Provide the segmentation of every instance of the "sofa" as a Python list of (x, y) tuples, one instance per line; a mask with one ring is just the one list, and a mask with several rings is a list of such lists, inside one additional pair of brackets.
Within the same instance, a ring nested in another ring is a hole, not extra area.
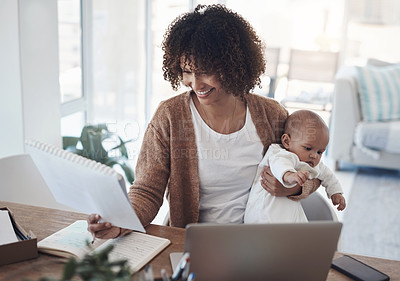
[(348, 163), (356, 165), (400, 170), (400, 64), (388, 64), (377, 61), (372, 61), (363, 67), (351, 66), (341, 67), (335, 76), (332, 114), (330, 121), (330, 141), (327, 151), (327, 156), (335, 161), (337, 169), (342, 167), (341, 163)]

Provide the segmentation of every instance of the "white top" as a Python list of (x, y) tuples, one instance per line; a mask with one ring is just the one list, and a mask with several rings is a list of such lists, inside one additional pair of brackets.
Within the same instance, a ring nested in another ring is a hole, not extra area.
[(203, 120), (199, 114), (192, 100), (191, 99), (190, 106), (196, 139), (196, 143), (199, 157), (198, 165), (199, 171), (200, 192), (199, 207), (199, 222), (228, 223), (243, 223), (244, 213), (250, 189), (256, 174), (258, 165), (262, 158), (263, 146), (250, 115), (248, 108), (246, 110), (246, 117), (245, 124), (239, 131), (229, 134), (221, 134), (211, 129)]
[(306, 163), (299, 160), (298, 156), (294, 153), (290, 152), (283, 148), (278, 144), (271, 144), (267, 151), (265, 156), (261, 163), (266, 166), (270, 166), (271, 171), (276, 178), (286, 187), (292, 187), (297, 184), (290, 185), (283, 181), (283, 176), (287, 171), (295, 172), (301, 170), (309, 172), (309, 179), (317, 178), (321, 180), (321, 185), (325, 187), (327, 194), (329, 198), (336, 193), (343, 193), (342, 189), (338, 180), (334, 174), (320, 161), (315, 167), (312, 167)]

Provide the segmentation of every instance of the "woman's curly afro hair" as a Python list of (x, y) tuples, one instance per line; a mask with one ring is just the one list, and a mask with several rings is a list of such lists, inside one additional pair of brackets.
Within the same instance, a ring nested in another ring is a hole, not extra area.
[(257, 85), (260, 85), (260, 75), (265, 72), (264, 45), (251, 26), (243, 17), (221, 5), (214, 5), (208, 6), (198, 5), (194, 11), (183, 14), (172, 22), (165, 33), (162, 48), (164, 52), (163, 65), (164, 79), (170, 82), (174, 90), (178, 89), (182, 80), (181, 60), (194, 67), (194, 71), (199, 71), (217, 75), (222, 87), (228, 92), (236, 96), (242, 97)]

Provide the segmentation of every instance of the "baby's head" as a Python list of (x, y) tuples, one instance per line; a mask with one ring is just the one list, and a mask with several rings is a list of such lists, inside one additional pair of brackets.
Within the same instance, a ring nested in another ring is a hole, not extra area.
[(300, 161), (308, 163), (311, 167), (315, 167), (320, 161), (321, 157), (327, 146), (329, 141), (329, 130), (327, 126), (320, 116), (313, 112), (308, 110), (300, 110), (291, 114), (288, 118), (285, 124), (285, 131), (281, 138), (282, 144), (285, 148), (287, 150), (294, 153), (299, 157)]

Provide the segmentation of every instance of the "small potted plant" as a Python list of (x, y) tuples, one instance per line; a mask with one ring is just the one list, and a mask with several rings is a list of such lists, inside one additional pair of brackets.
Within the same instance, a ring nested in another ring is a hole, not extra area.
[[(128, 182), (132, 184), (134, 180), (134, 173), (129, 163), (129, 158), (126, 143), (127, 143), (133, 140), (123, 141), (117, 134), (110, 132), (105, 124), (100, 124), (96, 125), (88, 125), (84, 127), (80, 137), (63, 136), (63, 149), (96, 161), (111, 167), (118, 166), (122, 169)], [(104, 148), (104, 142), (110, 143), (114, 143), (115, 145), (109, 149)]]

